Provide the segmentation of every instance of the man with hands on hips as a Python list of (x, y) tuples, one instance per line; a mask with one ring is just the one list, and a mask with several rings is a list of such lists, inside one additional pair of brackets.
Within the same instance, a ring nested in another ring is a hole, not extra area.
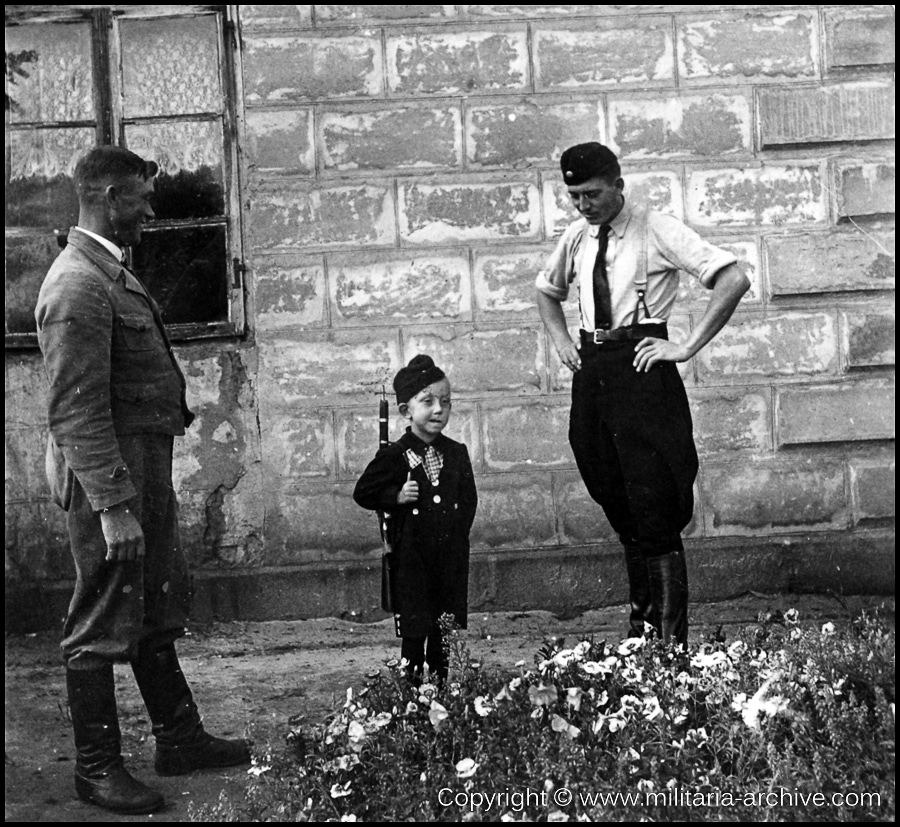
[[(628, 203), (617, 157), (604, 145), (593, 142), (570, 147), (561, 155), (561, 172), (573, 204), (582, 217), (566, 229), (536, 282), (538, 310), (563, 364), (574, 372), (569, 437), (579, 471), (592, 498), (599, 503), (624, 546), (631, 606), (629, 635), (641, 635), (647, 622), (663, 640), (687, 644), (687, 574), (681, 533), (690, 522), (693, 509), (693, 490), (698, 464), (687, 397), (675, 363), (689, 360), (725, 326), (750, 284), (731, 253), (711, 245), (676, 218)], [(684, 343), (669, 340), (667, 322), (677, 297), (680, 270), (712, 290), (708, 306)], [(562, 306), (574, 281), (579, 285), (579, 333), (571, 337)]]

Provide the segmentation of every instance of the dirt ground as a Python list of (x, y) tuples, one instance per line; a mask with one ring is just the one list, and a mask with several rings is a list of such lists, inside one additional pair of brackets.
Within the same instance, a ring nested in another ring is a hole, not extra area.
[[(362, 686), (366, 676), (400, 651), (391, 620), (366, 625), (333, 619), (286, 622), (237, 622), (193, 628), (179, 646), (180, 656), (208, 730), (221, 736), (249, 736), (258, 747), (282, 744), (291, 719), (304, 715), (312, 722), (324, 717), (350, 686)], [(66, 706), (64, 679), (56, 634), (44, 633), (6, 637), (6, 731), (5, 810), (7, 822), (70, 822), (187, 821), (189, 803), (213, 803), (223, 791), (239, 793), (247, 778), (246, 768), (199, 772), (185, 777), (159, 778), (153, 772), (153, 741), (149, 734), (149, 722), (129, 669), (117, 666), (116, 676), (123, 747), (128, 766), (136, 776), (166, 795), (166, 809), (148, 816), (119, 816), (79, 801), (72, 782), (74, 750)], [(545, 612), (504, 612), (470, 615), (467, 635), (471, 654), (488, 665), (511, 667), (520, 660), (530, 661), (541, 642), (551, 636), (564, 636), (573, 643), (590, 634), (619, 638), (627, 625), (624, 605), (590, 612), (572, 619), (558, 619)], [(835, 599), (827, 596), (749, 595), (728, 602), (691, 606), (691, 642), (704, 640), (722, 624), (726, 634), (754, 622), (761, 611), (796, 607), (805, 621), (846, 620), (849, 612)], [(885, 604), (893, 611), (893, 597), (845, 597), (850, 613)]]

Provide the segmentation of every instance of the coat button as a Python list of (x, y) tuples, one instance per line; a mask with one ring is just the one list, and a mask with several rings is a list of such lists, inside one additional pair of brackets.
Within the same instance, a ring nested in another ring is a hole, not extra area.
[(438, 487), (440, 483), (440, 479), (436, 480), (432, 483), (433, 487)]
[(439, 503), (441, 502), (441, 498), (440, 495), (436, 495), (432, 498), (435, 503)]
[(414, 515), (418, 515), (419, 514), (419, 510), (415, 508), (412, 511), (413, 516)]
[(126, 466), (117, 466), (112, 473), (112, 479), (117, 480), (121, 480), (126, 476), (128, 472)]

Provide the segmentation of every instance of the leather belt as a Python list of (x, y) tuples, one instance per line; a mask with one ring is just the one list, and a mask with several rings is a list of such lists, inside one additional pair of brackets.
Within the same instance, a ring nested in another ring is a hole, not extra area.
[(607, 330), (603, 329), (589, 330), (580, 329), (581, 344), (601, 344), (605, 342), (609, 342), (639, 340), (647, 337), (651, 337), (667, 339), (667, 325), (663, 323), (653, 323), (627, 326)]

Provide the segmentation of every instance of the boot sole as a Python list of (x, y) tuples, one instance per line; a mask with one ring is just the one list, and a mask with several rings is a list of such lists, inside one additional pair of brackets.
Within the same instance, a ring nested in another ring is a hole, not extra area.
[(160, 799), (159, 803), (150, 803), (136, 807), (115, 806), (102, 800), (79, 788), (77, 781), (76, 784), (76, 789), (79, 799), (85, 802), (109, 811), (122, 814), (135, 815), (148, 814), (162, 809), (165, 805), (164, 799)]

